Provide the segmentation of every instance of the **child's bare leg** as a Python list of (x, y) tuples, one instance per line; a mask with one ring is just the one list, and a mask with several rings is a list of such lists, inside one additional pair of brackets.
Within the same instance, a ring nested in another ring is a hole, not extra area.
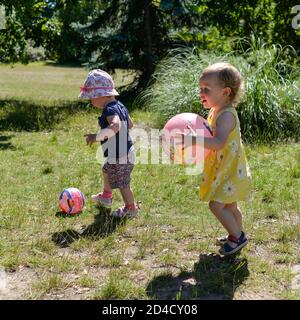
[(209, 203), (209, 207), (210, 209), (216, 217), (226, 230), (227, 230), (228, 234), (232, 235), (237, 238), (239, 238), (241, 234), (241, 229), (237, 223), (234, 214), (224, 206), (226, 205), (215, 201), (210, 201)]
[(108, 175), (103, 171), (102, 170), (103, 176), (103, 185), (104, 191), (111, 193), (112, 193), (112, 189), (109, 182), (108, 177)]
[(240, 230), (243, 230), (242, 215), (242, 214), (238, 206), (237, 207), (237, 202), (232, 202), (234, 203), (226, 204), (225, 207), (226, 208), (232, 212), (236, 221), (237, 225), (239, 226)]
[(120, 188), (120, 190), (123, 200), (125, 204), (126, 205), (130, 205), (134, 204), (134, 198), (133, 193), (130, 187), (130, 186), (126, 188)]
[(133, 218), (137, 216), (138, 214), (139, 209), (135, 202), (134, 201), (134, 197), (131, 189), (129, 185), (128, 187), (124, 188), (120, 188), (120, 190), (125, 206), (120, 207), (118, 210), (112, 212), (112, 216), (122, 218), (126, 216), (126, 217)]
[(92, 200), (98, 204), (100, 204), (106, 207), (111, 207), (112, 203), (112, 189), (110, 184), (109, 181), (107, 173), (104, 172), (104, 170), (102, 170), (103, 178), (103, 191), (97, 194), (91, 196)]

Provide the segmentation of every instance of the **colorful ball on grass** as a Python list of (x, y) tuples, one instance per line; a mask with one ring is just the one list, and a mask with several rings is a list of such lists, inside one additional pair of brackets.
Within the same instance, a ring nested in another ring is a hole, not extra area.
[(163, 129), (162, 136), (162, 146), (164, 151), (170, 158), (174, 162), (179, 164), (190, 165), (198, 163), (206, 158), (210, 151), (210, 150), (204, 148), (203, 144), (199, 143), (193, 146), (184, 146), (186, 141), (182, 141), (182, 143), (178, 143), (178, 135), (176, 138), (176, 133), (184, 133), (188, 134), (184, 139), (188, 139), (188, 135), (191, 134), (191, 131), (188, 126), (192, 128), (192, 129), (198, 136), (211, 137), (212, 133), (210, 128), (206, 120), (200, 116), (196, 114), (192, 113), (181, 113), (171, 118), (166, 124)]
[(68, 189), (64, 189), (59, 198), (59, 206), (62, 212), (69, 214), (76, 214), (82, 211), (82, 209), (85, 203), (85, 197), (84, 195), (79, 189), (75, 188), (66, 188)]

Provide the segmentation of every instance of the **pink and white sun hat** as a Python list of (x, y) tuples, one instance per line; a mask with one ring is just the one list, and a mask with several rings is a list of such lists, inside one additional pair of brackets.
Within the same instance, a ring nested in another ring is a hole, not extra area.
[(115, 90), (115, 88), (114, 83), (112, 77), (106, 72), (100, 69), (94, 69), (88, 73), (88, 75), (85, 81), (83, 86), (80, 87), (80, 91), (79, 98), (86, 99), (90, 99), (99, 97), (104, 96), (116, 96), (120, 94)]

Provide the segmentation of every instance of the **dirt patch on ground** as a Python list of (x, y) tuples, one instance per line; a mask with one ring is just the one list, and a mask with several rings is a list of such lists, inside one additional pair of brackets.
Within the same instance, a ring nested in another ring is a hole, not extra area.
[[(258, 300), (267, 300), (276, 299), (272, 294), (266, 290), (262, 290), (258, 292), (247, 291), (243, 284), (247, 278), (249, 273), (247, 262), (238, 260), (237, 262), (243, 264), (243, 268), (238, 272), (232, 272), (231, 263), (224, 260), (218, 255), (214, 254), (205, 254), (199, 255), (194, 252), (185, 252), (180, 250), (178, 258), (180, 261), (184, 258), (187, 267), (185, 271), (174, 265), (165, 266), (156, 254), (147, 254), (145, 258), (138, 260), (141, 268), (132, 272), (131, 276), (134, 282), (140, 286), (144, 286), (148, 297), (156, 299), (181, 299), (204, 300)], [(2, 269), (0, 273), (0, 299), (4, 300), (23, 299), (34, 298), (36, 293), (32, 285), (40, 279), (39, 275), (31, 268), (24, 266), (19, 266), (16, 271), (6, 272)], [(95, 288), (91, 287), (84, 287), (75, 282), (84, 273), (80, 272), (75, 274), (60, 274), (64, 279), (64, 283), (70, 283), (62, 288), (54, 289), (39, 295), (39, 299), (54, 300), (70, 300), (93, 299), (95, 292)], [(110, 269), (100, 266), (89, 266), (83, 272), (93, 278), (96, 283), (106, 283)], [(125, 250), (123, 265), (126, 265), (131, 263), (137, 254), (137, 248), (134, 246)], [(300, 266), (298, 265), (293, 268), (296, 275), (293, 281), (292, 288), (299, 291), (300, 279)], [(218, 293), (218, 288), (214, 288), (215, 279), (223, 277), (225, 289), (217, 285), (222, 292)], [(61, 249), (61, 254), (70, 254), (69, 249)]]
[(296, 265), (295, 264), (292, 268), (292, 272), (294, 276), (292, 280), (292, 282), (291, 286), (292, 290), (294, 290), (300, 292), (300, 264)]
[(23, 299), (30, 295), (31, 291), (31, 283), (38, 279), (36, 272), (30, 268), (23, 266), (19, 266), (16, 270), (8, 271), (4, 271), (4, 269), (0, 270), (1, 275), (0, 276), (0, 300), (8, 300)]

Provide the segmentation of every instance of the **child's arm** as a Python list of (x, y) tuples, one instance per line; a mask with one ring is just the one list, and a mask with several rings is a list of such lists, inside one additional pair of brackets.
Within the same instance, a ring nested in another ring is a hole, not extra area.
[(216, 131), (214, 136), (212, 137), (204, 137), (204, 147), (208, 149), (219, 150), (223, 148), (226, 142), (231, 131), (235, 128), (236, 122), (235, 118), (231, 112), (223, 112), (218, 118), (216, 124)]
[(86, 138), (86, 143), (91, 146), (93, 143), (98, 142), (105, 140), (105, 138), (110, 138), (114, 136), (120, 129), (121, 125), (120, 119), (118, 116), (114, 115), (115, 116), (111, 116), (107, 117), (107, 122), (108, 120), (109, 125), (108, 127), (104, 129), (100, 129), (98, 133), (96, 134), (88, 134), (84, 135)]
[[(206, 149), (219, 150), (223, 148), (231, 131), (233, 130), (236, 124), (236, 121), (234, 116), (229, 112), (223, 112), (218, 118), (216, 124), (216, 131), (214, 136), (212, 137), (200, 137), (204, 139), (204, 146)], [(192, 140), (192, 145), (200, 144), (198, 139), (199, 137), (196, 133), (190, 126), (187, 127), (191, 130)], [(183, 138), (181, 137), (185, 136), (187, 135), (183, 133), (179, 133), (177, 136)], [(178, 144), (183, 143), (181, 142), (177, 142)]]
[(128, 129), (132, 129), (133, 125), (133, 122), (129, 114), (128, 117)]
[(102, 141), (106, 139), (106, 138), (108, 139), (112, 137), (120, 130), (121, 126), (121, 122), (119, 116), (115, 115), (111, 116), (109, 116), (106, 118), (109, 124), (110, 125), (106, 128), (99, 131), (96, 136), (96, 141)]

